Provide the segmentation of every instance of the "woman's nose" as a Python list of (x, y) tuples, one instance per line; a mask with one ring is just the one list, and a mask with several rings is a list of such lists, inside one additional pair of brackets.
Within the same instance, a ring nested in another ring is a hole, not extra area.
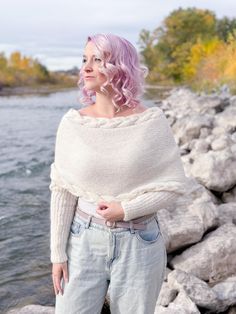
[(87, 71), (92, 71), (93, 67), (92, 69), (92, 65), (91, 62), (87, 61), (88, 62), (85, 62), (84, 66), (84, 70)]
[(85, 67), (84, 70), (86, 72), (91, 72), (92, 71), (92, 67)]

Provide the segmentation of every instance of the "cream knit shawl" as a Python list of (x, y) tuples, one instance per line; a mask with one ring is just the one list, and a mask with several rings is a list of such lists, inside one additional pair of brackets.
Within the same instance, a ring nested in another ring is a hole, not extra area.
[(74, 195), (93, 202), (103, 201), (128, 201), (146, 192), (161, 191), (173, 191), (183, 195), (186, 191), (187, 183), (180, 155), (179, 148), (176, 143), (167, 119), (163, 111), (158, 107), (151, 107), (143, 112), (124, 117), (102, 118), (81, 115), (78, 110), (70, 108), (63, 116), (59, 124), (56, 135), (54, 160), (51, 166), (50, 179), (51, 177), (50, 189), (65, 188)]

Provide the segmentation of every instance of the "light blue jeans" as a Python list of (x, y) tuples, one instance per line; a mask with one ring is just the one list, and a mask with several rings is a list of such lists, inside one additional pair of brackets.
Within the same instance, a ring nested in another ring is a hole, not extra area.
[(140, 230), (129, 228), (112, 228), (95, 223), (85, 219), (76, 213), (73, 220), (67, 245), (69, 282), (67, 284), (62, 278), (61, 283), (64, 293), (56, 295), (55, 314), (100, 314), (107, 294), (110, 304), (111, 314), (154, 314), (156, 302), (163, 282), (167, 260), (167, 255), (163, 237), (160, 230), (158, 221), (156, 216), (149, 218), (143, 222), (147, 224), (147, 230)]

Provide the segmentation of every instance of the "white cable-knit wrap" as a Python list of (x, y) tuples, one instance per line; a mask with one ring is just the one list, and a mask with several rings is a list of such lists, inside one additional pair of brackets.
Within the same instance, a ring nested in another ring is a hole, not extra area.
[(100, 194), (84, 190), (78, 186), (64, 182), (60, 177), (55, 169), (55, 165), (54, 162), (51, 166), (51, 178), (52, 180), (50, 186), (50, 190), (54, 189), (59, 191), (61, 187), (62, 188), (67, 189), (70, 193), (79, 197), (83, 197), (84, 200), (91, 202), (97, 202), (102, 199), (109, 202), (112, 201), (128, 201), (142, 194), (147, 192), (164, 191), (162, 190), (171, 191), (181, 194), (185, 194), (186, 190), (182, 182), (174, 181), (167, 183), (163, 182), (163, 184), (159, 184), (158, 186), (154, 186), (150, 184), (128, 193), (124, 193), (117, 195), (112, 196), (110, 195)]
[(79, 111), (75, 109), (71, 108), (67, 113), (70, 118), (73, 119), (77, 120), (82, 125), (86, 125), (87, 127), (98, 128), (117, 128), (124, 127), (137, 124), (137, 123), (141, 123), (156, 117), (161, 114), (161, 111), (158, 112), (158, 108), (156, 107), (151, 107), (141, 113), (137, 113), (127, 116), (119, 116), (112, 118), (94, 117), (82, 115), (80, 115)]
[(51, 166), (51, 171), (50, 175), (51, 181), (49, 188), (53, 190), (63, 188), (75, 195), (88, 201), (97, 202), (102, 199), (106, 201), (128, 201), (146, 192), (165, 191), (171, 191), (181, 194), (186, 193), (186, 179), (181, 160), (179, 149), (175, 141), (170, 127), (163, 111), (157, 107), (151, 107), (143, 112), (126, 116), (110, 118), (100, 118), (81, 115), (78, 110), (70, 108), (64, 115), (61, 120), (57, 131), (54, 160)]

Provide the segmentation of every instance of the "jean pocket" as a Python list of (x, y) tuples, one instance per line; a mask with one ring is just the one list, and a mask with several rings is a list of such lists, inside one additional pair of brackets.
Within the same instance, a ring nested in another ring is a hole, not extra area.
[(136, 230), (135, 233), (137, 239), (141, 242), (148, 245), (149, 244), (156, 243), (159, 238), (161, 234), (158, 221), (156, 216), (155, 215), (154, 219), (147, 223), (146, 228), (145, 230)]
[(73, 220), (70, 228), (70, 233), (72, 237), (80, 237), (82, 233), (85, 228), (85, 223), (83, 221)]

